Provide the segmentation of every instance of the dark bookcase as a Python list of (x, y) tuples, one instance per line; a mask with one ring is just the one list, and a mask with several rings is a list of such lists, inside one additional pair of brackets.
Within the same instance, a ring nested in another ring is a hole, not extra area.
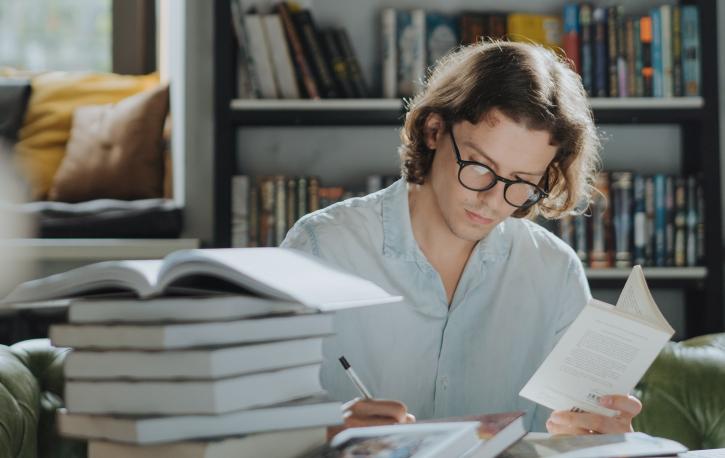
[[(701, 68), (702, 84), (700, 97), (655, 98), (592, 98), (591, 102), (596, 122), (601, 125), (610, 124), (664, 124), (677, 125), (681, 128), (682, 175), (699, 174), (705, 197), (705, 258), (703, 267), (666, 268), (645, 268), (645, 274), (651, 287), (683, 288), (685, 294), (685, 337), (722, 331), (724, 314), (720, 159), (719, 142), (717, 4), (715, 0), (683, 1), (682, 4), (698, 4), (700, 17)], [(213, 57), (215, 117), (214, 121), (215, 143), (213, 154), (214, 172), (214, 247), (228, 247), (231, 242), (231, 177), (239, 171), (236, 163), (237, 129), (243, 126), (401, 126), (405, 112), (403, 103), (397, 99), (243, 100), (234, 98), (236, 82), (236, 40), (231, 26), (230, 0), (214, 0), (214, 53)], [(587, 273), (592, 288), (608, 287), (621, 289), (630, 269), (590, 269)]]

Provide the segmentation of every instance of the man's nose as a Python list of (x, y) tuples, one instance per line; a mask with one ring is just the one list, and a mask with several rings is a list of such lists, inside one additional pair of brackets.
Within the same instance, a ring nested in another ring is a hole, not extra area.
[(509, 205), (504, 198), (505, 190), (505, 182), (497, 181), (494, 187), (486, 191), (482, 191), (478, 193), (478, 198), (481, 202), (485, 203), (487, 207), (498, 212), (505, 209)]

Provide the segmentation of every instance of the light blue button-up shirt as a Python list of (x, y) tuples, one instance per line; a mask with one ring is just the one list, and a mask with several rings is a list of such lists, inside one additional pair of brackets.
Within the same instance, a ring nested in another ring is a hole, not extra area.
[(338, 363), (339, 355), (345, 355), (376, 398), (401, 400), (418, 419), (437, 418), (518, 410), (526, 411), (528, 428), (543, 431), (550, 411), (518, 396), (521, 389), (551, 350), (563, 331), (572, 321), (590, 298), (589, 287), (581, 263), (570, 247), (548, 231), (527, 220), (510, 218), (496, 226), (486, 238), (477, 243), (465, 267), (449, 308), (442, 280), (419, 248), (412, 231), (409, 212), (407, 183), (400, 180), (388, 188), (362, 198), (350, 199), (303, 217), (291, 230), (281, 246), (304, 250), (376, 283), (389, 292), (404, 297), (404, 303), (358, 308), (337, 313), (335, 317), (336, 336), (326, 339), (320, 381), (333, 398), (344, 401), (360, 396)]

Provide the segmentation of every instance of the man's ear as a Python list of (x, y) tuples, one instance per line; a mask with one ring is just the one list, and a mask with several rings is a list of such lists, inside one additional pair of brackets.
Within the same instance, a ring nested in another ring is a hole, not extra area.
[(430, 113), (427, 118), (425, 124), (424, 129), (426, 146), (432, 150), (436, 150), (437, 145), (445, 131), (445, 123), (442, 117), (436, 113)]

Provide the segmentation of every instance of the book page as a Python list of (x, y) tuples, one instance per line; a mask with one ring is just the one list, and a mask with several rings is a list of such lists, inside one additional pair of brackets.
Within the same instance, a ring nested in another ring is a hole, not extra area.
[(600, 406), (598, 402), (601, 396), (612, 394), (626, 394), (631, 391), (671, 336), (639, 320), (630, 319), (625, 315), (614, 312), (612, 305), (592, 299), (582, 311), (546, 359), (521, 391), (519, 395), (554, 410), (580, 410), (612, 416), (617, 412)]
[(674, 335), (674, 331), (661, 313), (654, 300), (648, 287), (641, 267), (637, 265), (632, 270), (616, 304), (618, 310), (637, 316)]
[(282, 248), (243, 248), (233, 249), (184, 250), (174, 253), (166, 258), (160, 275), (159, 290), (171, 285), (187, 276), (200, 275), (209, 275), (234, 284), (260, 295), (297, 302), (324, 311), (332, 311), (348, 307), (395, 302), (399, 302), (402, 298), (398, 296), (393, 296), (372, 282), (345, 272), (313, 256), (298, 250)]

